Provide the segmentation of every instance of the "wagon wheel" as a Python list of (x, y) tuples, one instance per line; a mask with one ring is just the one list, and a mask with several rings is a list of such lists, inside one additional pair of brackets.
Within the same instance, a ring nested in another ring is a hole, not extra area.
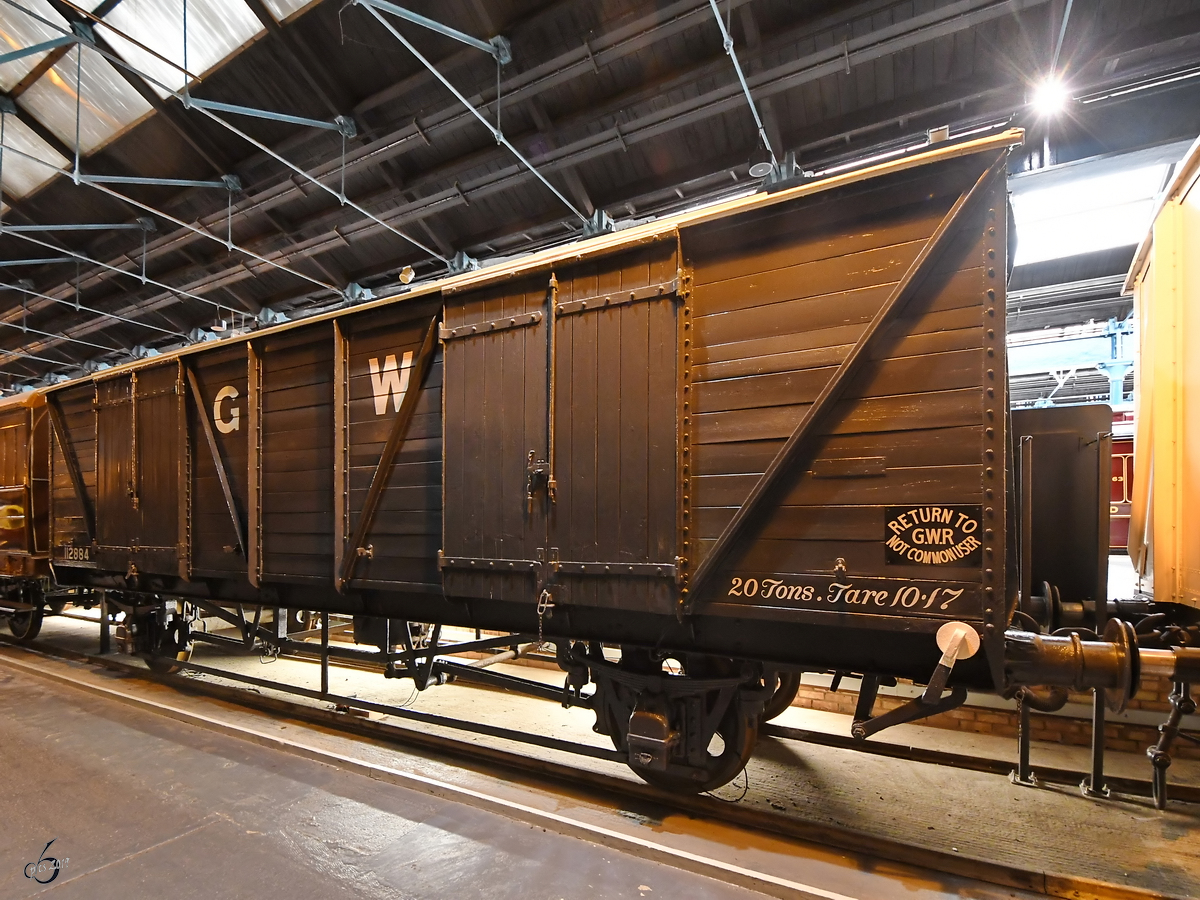
[(649, 784), (676, 793), (698, 793), (713, 790), (730, 782), (744, 769), (752, 754), (757, 741), (759, 720), (757, 715), (746, 715), (741, 710), (741, 704), (734, 698), (716, 730), (714, 741), (710, 743), (708, 759), (702, 767), (688, 767), (673, 765), (667, 772), (631, 766), (634, 772)]
[(780, 672), (775, 677), (776, 688), (763, 710), (760, 721), (764, 723), (772, 720), (782, 714), (794, 701), (799, 689), (801, 681), (801, 673), (791, 672)]
[(8, 624), (13, 637), (22, 642), (30, 641), (37, 637), (43, 622), (43, 608), (38, 604), (33, 610), (12, 613), (9, 617)]
[(158, 615), (152, 614), (142, 621), (141, 627), (148, 629), (148, 655), (145, 660), (149, 669), (156, 674), (165, 675), (177, 674), (183, 667), (175, 664), (170, 659), (183, 663), (190, 661), (193, 648), (188, 621), (182, 616), (176, 616), (164, 626), (158, 624)]

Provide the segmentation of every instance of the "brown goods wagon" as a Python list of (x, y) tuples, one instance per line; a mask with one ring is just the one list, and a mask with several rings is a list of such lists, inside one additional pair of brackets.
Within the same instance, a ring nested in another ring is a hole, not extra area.
[(15, 636), (26, 638), (36, 636), (41, 623), (45, 582), (50, 574), (48, 537), (49, 493), (47, 462), (48, 420), (46, 407), (40, 394), (29, 393), (7, 401), (0, 408), (0, 611), (10, 612), (10, 627)]
[(1084, 643), (1008, 630), (1018, 605), (1015, 486), (1005, 378), (1006, 154), (1021, 132), (1005, 132), (693, 212), (422, 286), (394, 297), (122, 367), (46, 391), (53, 427), (51, 544), (59, 580), (158, 610), (145, 621), (152, 649), (182, 652), (187, 639), (185, 602), (211, 610), (240, 604), (354, 614), (386, 654), (402, 642), (415, 666), (409, 621), (497, 629), (553, 639), (569, 680), (563, 698), (595, 707), (599, 726), (650, 781), (693, 791), (728, 781), (744, 764), (776, 685), (803, 670), (835, 670), (932, 682), (925, 698), (855, 727), (860, 735), (962, 703), (967, 685), (1005, 691), (1025, 682), (1107, 687), (1125, 697), (1136, 661), (1130, 628)]

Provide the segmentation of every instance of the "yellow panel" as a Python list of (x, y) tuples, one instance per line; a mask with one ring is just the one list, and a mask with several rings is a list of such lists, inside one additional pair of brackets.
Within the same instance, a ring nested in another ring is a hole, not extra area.
[(1150, 237), (1139, 250), (1129, 282), (1134, 288), (1139, 347), (1136, 363), (1134, 486), (1129, 550), (1146, 590), (1157, 600), (1200, 607), (1200, 355), (1193, 350), (1200, 341), (1200, 190), (1193, 189), (1200, 166), (1200, 140), (1180, 165), (1178, 176), (1154, 222)]

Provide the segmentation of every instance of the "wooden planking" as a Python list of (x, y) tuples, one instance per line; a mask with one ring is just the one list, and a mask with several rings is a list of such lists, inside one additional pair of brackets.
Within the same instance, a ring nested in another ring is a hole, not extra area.
[[(246, 574), (246, 559), (238, 552), (228, 553), (225, 548), (237, 546), (237, 537), (203, 428), (196, 419), (200, 415), (208, 418), (244, 534), (249, 506), (248, 459), (247, 435), (249, 430), (246, 349), (239, 345), (200, 354), (188, 361), (203, 401), (198, 409), (188, 397), (192, 466), (192, 498), (191, 561), (195, 570), (242, 575)], [(222, 400), (219, 413), (227, 431), (217, 427), (214, 406), (216, 395), (227, 387), (233, 389), (238, 396)]]
[[(329, 329), (313, 327), (265, 341), (259, 352), (263, 372), (260, 400), (262, 450), (260, 484), (262, 499), (262, 569), (264, 578), (275, 576), (318, 576), (328, 580), (333, 564), (333, 388), (332, 384), (333, 348)], [(280, 513), (317, 513), (324, 517), (323, 528), (301, 540), (300, 536), (273, 531), (266, 523)], [(307, 403), (296, 403), (302, 395)]]
[[(815, 446), (815, 457), (821, 459), (854, 458), (880, 454), (891, 467), (965, 465), (979, 462), (983, 425), (973, 425), (937, 429), (913, 429), (889, 434), (885, 446), (874, 433), (825, 436)], [(692, 469), (695, 474), (761, 474), (783, 445), (783, 438), (771, 440), (726, 442), (698, 445), (693, 448)]]
[[(60, 405), (67, 440), (77, 463), (88, 500), (94, 510), (96, 501), (95, 434), (94, 385), (89, 382), (54, 393), (54, 398)], [(69, 543), (79, 546), (88, 546), (88, 539), (83, 510), (67, 471), (63, 451), (56, 437), (52, 437), (53, 445), (51, 464), (51, 511), (52, 525), (51, 544), (56, 547)]]
[[(556, 326), (556, 468), (560, 485), (550, 539), (564, 560), (671, 561), (675, 555), (674, 478), (661, 478), (676, 468), (674, 386), (676, 377), (675, 296), (592, 310), (559, 319)], [(674, 244), (667, 242), (558, 272), (560, 304), (670, 281), (678, 276)], [(615, 579), (597, 575), (559, 580), (558, 596), (566, 602), (616, 608), (649, 609), (651, 587), (642, 579)]]
[[(831, 478), (814, 477), (809, 471), (801, 475), (777, 498), (780, 504), (795, 505), (908, 504), (958, 502), (979, 502), (982, 496), (982, 475), (977, 465), (943, 466), (889, 467), (882, 476)], [(758, 478), (757, 474), (705, 475), (694, 477), (694, 508), (740, 506)]]
[[(182, 396), (178, 361), (142, 369), (138, 374), (137, 426), (138, 456), (137, 485), (139, 504), (138, 538), (141, 544), (175, 548), (178, 544), (180, 523), (179, 498), (181, 453), (179, 418)], [(163, 574), (178, 574), (178, 561), (169, 561), (168, 554), (155, 554), (152, 559), (143, 560), (138, 569)], [(156, 566), (169, 566), (164, 572)]]
[[(502, 559), (530, 559), (545, 542), (545, 493), (537, 495), (531, 511), (525, 497), (527, 454), (532, 449), (538, 459), (545, 459), (547, 450), (547, 411), (546, 402), (547, 320), (539, 324), (450, 341), (444, 345), (445, 438), (445, 501), (443, 548), (448, 556)], [(501, 318), (547, 308), (549, 274), (544, 273), (512, 283), (446, 298), (446, 327)], [(446, 572), (445, 577), (448, 592), (530, 601), (528, 580)]]
[[(867, 358), (815, 438), (801, 472), (794, 474), (776, 502), (729, 560), (738, 571), (830, 571), (839, 556), (857, 561), (856, 574), (896, 575), (911, 567), (884, 566), (882, 509), (893, 503), (983, 503), (983, 396), (993, 369), (985, 360), (984, 287), (992, 267), (980, 245), (986, 223), (982, 210), (963, 222), (931, 274), (924, 278), (900, 314), (877, 335)], [(738, 236), (728, 231), (729, 249), (713, 248), (713, 259), (697, 257), (692, 442), (693, 534), (701, 557), (717, 538), (853, 346), (920, 246), (920, 228), (936, 226), (933, 203), (921, 218), (897, 218), (877, 231), (846, 229), (812, 239), (801, 226), (786, 236), (755, 221)], [(876, 461), (870, 466), (837, 463), (867, 457)], [(772, 241), (770, 249), (759, 251), (754, 240)], [(978, 567), (961, 576), (978, 582)], [(848, 476), (818, 478), (812, 470)], [(944, 190), (946, 209), (957, 191)]]
[[(831, 426), (826, 433), (843, 434), (976, 425), (981, 421), (980, 391), (968, 389), (930, 393), (890, 396), (860, 400), (852, 398), (838, 403), (830, 417)], [(809, 403), (701, 414), (693, 416), (693, 443), (771, 439), (783, 439), (790, 435)]]
[[(825, 335), (818, 333), (830, 329), (865, 325), (876, 313), (896, 283), (895, 279), (851, 290), (836, 289), (824, 294), (812, 294), (765, 305), (748, 305), (736, 312), (709, 313), (695, 321), (696, 344), (701, 349), (716, 345), (759, 340), (776, 336), (801, 333), (807, 336), (799, 348), (827, 346), (822, 337), (835, 344), (847, 342), (848, 330)], [(913, 300), (897, 319), (908, 319), (961, 308), (980, 308), (982, 267), (974, 266), (969, 269), (938, 273), (937, 290), (928, 292), (919, 305)], [(910, 323), (917, 332), (928, 330), (917, 323)], [(745, 347), (752, 353), (762, 352), (754, 347)]]
[[(811, 573), (833, 574), (838, 559), (844, 559), (851, 578), (879, 577), (925, 579), (950, 582), (980, 582), (979, 567), (939, 565), (935, 566), (903, 565), (886, 565), (885, 544), (883, 540), (863, 541), (816, 541), (779, 540), (759, 538), (751, 543), (745, 543), (732, 552), (729, 568), (737, 572), (770, 573), (777, 575)], [(699, 544), (705, 552), (716, 540), (700, 540)]]
[[(762, 528), (761, 535), (768, 539), (876, 541), (886, 532), (886, 507), (879, 505), (847, 505), (802, 506), (785, 504), (772, 511), (769, 521)], [(695, 509), (694, 520), (697, 534), (703, 539), (715, 539), (736, 512), (737, 506), (699, 508)]]
[[(947, 353), (895, 358), (865, 366), (859, 376), (852, 380), (847, 390), (853, 396), (862, 398), (982, 387), (978, 349)], [(706, 383), (693, 389), (696, 399), (695, 408), (698, 413), (812, 402), (833, 376), (836, 366), (725, 379)]]
[[(697, 263), (696, 284), (706, 284), (788, 264), (789, 260), (809, 260), (836, 256), (861, 246), (877, 246), (911, 238), (902, 236), (911, 223), (921, 223), (927, 236), (957, 196), (976, 176), (975, 165), (953, 165), (942, 166), (939, 172), (914, 170), (856, 185), (843, 187), (790, 204), (723, 219), (692, 228), (686, 233), (690, 254)], [(897, 239), (887, 239), (888, 233), (897, 235)]]
[[(715, 345), (702, 345), (696, 348), (693, 375), (697, 381), (839, 364), (865, 329), (865, 324), (856, 324), (813, 331), (794, 332)], [(916, 319), (899, 319), (881, 330), (878, 347), (869, 355), (871, 359), (968, 349), (979, 349), (982, 345), (982, 309), (976, 306), (927, 314)]]
[(140, 515), (132, 501), (136, 487), (133, 465), (133, 422), (131, 398), (132, 386), (129, 373), (97, 382), (97, 406), (96, 417), (97, 427), (96, 454), (98, 473), (95, 510), (97, 543), (101, 546), (128, 548), (138, 536)]

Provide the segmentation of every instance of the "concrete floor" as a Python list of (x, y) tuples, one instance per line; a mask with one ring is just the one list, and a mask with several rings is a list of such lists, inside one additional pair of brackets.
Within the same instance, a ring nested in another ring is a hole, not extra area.
[[(735, 898), (756, 896), (753, 892), (457, 803), (376, 781), (105, 701), (10, 670), (0, 670), (0, 772), (4, 773), (4, 840), (0, 848), (0, 896), (129, 900), (133, 898), (299, 900), (340, 897), (385, 898), (631, 898), (642, 897)], [(22, 874), (53, 838), (49, 855), (66, 862), (58, 877), (44, 888)]]
[[(907, 762), (808, 744), (763, 738), (747, 772), (750, 786), (738, 803), (789, 815), (808, 823), (832, 826), (925, 848), (1068, 876), (1078, 876), (1184, 896), (1200, 896), (1200, 808), (1174, 802), (1166, 812), (1155, 811), (1147, 798), (1116, 797), (1108, 801), (1088, 800), (1071, 787), (1018, 788), (1002, 777)], [(408, 681), (389, 681), (372, 672), (334, 669), (331, 688), (339, 693), (392, 704), (410, 703), (422, 711), (473, 718), (599, 746), (607, 740), (591, 732), (592, 713), (522, 696), (453, 685), (416, 694)], [(1013, 741), (908, 725), (888, 732), (893, 741), (1004, 758), (1016, 753)], [(878, 885), (866, 886), (852, 877), (871, 865), (832, 851), (824, 855), (808, 849), (799, 869), (780, 868), (780, 874), (812, 884), (814, 868), (827, 867), (836, 891), (864, 897), (889, 896)], [(739, 864), (768, 865), (763, 847), (738, 844), (742, 838), (698, 832), (682, 815), (665, 821), (635, 813), (625, 819), (642, 819), (654, 829), (693, 841), (708, 854), (734, 847)], [(318, 673), (312, 664), (281, 660), (263, 666), (257, 658), (224, 656), (205, 646), (195, 660), (301, 685), (313, 685)], [(83, 651), (95, 652), (95, 625), (50, 618), (42, 635), (57, 644), (74, 644)], [(633, 779), (625, 767), (475, 736), (469, 739)], [(1087, 768), (1086, 749), (1035, 744), (1034, 764)], [(399, 756), (394, 748), (343, 736), (319, 735), (320, 739), (391, 766)], [(780, 721), (794, 726), (846, 732), (842, 717), (791, 708)], [(1109, 756), (1108, 771), (1145, 778), (1147, 761), (1138, 754), (1113, 754)], [(401, 757), (415, 770), (450, 779), (445, 762), (404, 751)], [(1200, 764), (1182, 761), (1172, 767), (1172, 778), (1195, 784), (1200, 778)], [(926, 878), (934, 897), (958, 892), (951, 879)], [(558, 684), (562, 676), (555, 671), (523, 668), (516, 672)], [(773, 866), (795, 852), (773, 847)], [(731, 801), (741, 793), (736, 785), (717, 792)], [(242, 710), (244, 719), (261, 723), (264, 718)], [(181, 698), (179, 693), (157, 687), (166, 696)], [(463, 732), (442, 732), (463, 740)], [(148, 765), (158, 764), (151, 750)]]

